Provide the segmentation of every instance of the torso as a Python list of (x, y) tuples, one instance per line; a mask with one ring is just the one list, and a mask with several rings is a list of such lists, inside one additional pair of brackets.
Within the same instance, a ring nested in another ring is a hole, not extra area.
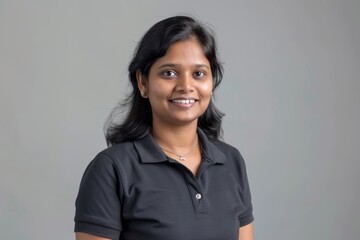
[[(220, 142), (213, 143), (208, 140), (203, 132), (198, 133), (202, 135), (203, 155), (201, 159), (200, 151), (194, 151), (193, 156), (187, 156), (189, 161), (181, 162), (165, 155), (152, 137), (148, 135), (142, 139), (131, 142), (116, 145), (103, 151), (88, 167), (81, 183), (81, 189), (77, 202), (83, 204), (77, 209), (76, 222), (82, 227), (81, 223), (86, 223), (90, 232), (103, 226), (104, 232), (117, 231), (121, 240), (144, 239), (201, 240), (238, 239), (239, 227), (252, 221), (252, 212), (250, 193), (248, 187), (244, 162), (237, 150), (232, 147)], [(115, 233), (111, 236), (115, 238)]]

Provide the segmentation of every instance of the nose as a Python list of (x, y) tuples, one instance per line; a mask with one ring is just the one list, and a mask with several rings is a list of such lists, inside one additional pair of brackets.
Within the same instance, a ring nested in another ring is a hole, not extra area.
[(194, 91), (193, 80), (192, 75), (187, 73), (185, 74), (184, 74), (179, 77), (177, 82), (176, 89), (178, 91), (186, 92), (190, 92)]

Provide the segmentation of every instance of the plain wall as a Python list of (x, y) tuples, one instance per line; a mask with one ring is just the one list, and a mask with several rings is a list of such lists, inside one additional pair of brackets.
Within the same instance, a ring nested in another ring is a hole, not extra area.
[(21, 1), (0, 0), (0, 7), (0, 217), (0, 240), (74, 239), (73, 227), (74, 205), (81, 176), (90, 160), (106, 146), (102, 130), (104, 121), (112, 109), (128, 90), (127, 67), (137, 42), (149, 27), (161, 19), (178, 14), (190, 14), (209, 24), (216, 33), (220, 56), (225, 68), (224, 81), (216, 93), (216, 105), (227, 114), (224, 120), (224, 140), (237, 147), (245, 157), (253, 198), (256, 239), (298, 240), (309, 239), (360, 239), (360, 190), (359, 186), (360, 112), (360, 0), (321, 0), (178, 1), (157, 1), (67, 0), (57, 1), (45, 0)]

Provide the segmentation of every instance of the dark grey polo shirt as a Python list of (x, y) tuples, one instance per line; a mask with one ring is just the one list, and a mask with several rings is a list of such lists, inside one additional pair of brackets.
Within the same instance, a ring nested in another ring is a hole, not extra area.
[(139, 140), (115, 145), (99, 153), (86, 169), (81, 182), (78, 196), (76, 202), (75, 231), (88, 233), (113, 239), (132, 240), (237, 240), (239, 227), (249, 224), (253, 221), (251, 198), (244, 161), (237, 149), (219, 141), (210, 142), (205, 134), (199, 128), (198, 133), (203, 149), (203, 158), (197, 176), (193, 175), (185, 166), (173, 159), (167, 157), (150, 134)]

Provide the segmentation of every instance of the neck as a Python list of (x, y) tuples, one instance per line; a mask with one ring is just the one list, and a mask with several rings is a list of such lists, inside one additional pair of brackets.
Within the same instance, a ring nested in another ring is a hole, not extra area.
[(180, 152), (185, 152), (194, 145), (194, 143), (197, 139), (197, 124), (191, 124), (189, 125), (172, 127), (162, 126), (161, 127), (153, 126), (152, 133), (159, 145), (163, 148)]

